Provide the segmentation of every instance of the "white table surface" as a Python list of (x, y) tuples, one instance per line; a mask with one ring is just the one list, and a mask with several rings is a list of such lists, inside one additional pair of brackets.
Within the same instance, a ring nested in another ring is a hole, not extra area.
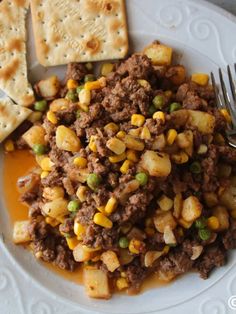
[(208, 2), (210, 2), (219, 6), (227, 10), (235, 15), (236, 15), (236, 0), (208, 0)]

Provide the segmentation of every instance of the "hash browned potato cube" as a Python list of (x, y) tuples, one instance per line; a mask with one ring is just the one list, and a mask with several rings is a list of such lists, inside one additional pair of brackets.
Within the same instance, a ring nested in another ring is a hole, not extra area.
[(212, 134), (214, 130), (215, 124), (215, 117), (212, 115), (208, 113), (200, 111), (194, 110), (188, 110), (189, 117), (188, 121), (188, 125), (195, 127), (197, 127), (200, 132), (204, 134)]
[(223, 231), (228, 229), (229, 227), (229, 214), (225, 207), (221, 206), (218, 206), (213, 209), (213, 216), (217, 217), (219, 221), (219, 229), (218, 227), (217, 231)]
[(111, 272), (114, 272), (119, 266), (120, 268), (120, 263), (118, 258), (115, 252), (109, 250), (103, 253), (102, 252), (101, 258), (102, 262), (106, 265), (107, 269)]
[(36, 88), (41, 97), (42, 97), (48, 100), (52, 99), (58, 94), (60, 86), (59, 80), (58, 80), (57, 76), (52, 76), (44, 80), (39, 81), (37, 85), (36, 84)]
[(42, 208), (43, 212), (50, 217), (53, 218), (57, 219), (58, 217), (62, 217), (68, 214), (69, 213), (67, 208), (68, 202), (68, 201), (63, 198), (58, 198), (44, 204)]
[(111, 295), (109, 287), (108, 278), (107, 274), (100, 269), (95, 269), (87, 267), (83, 269), (83, 275), (84, 283), (87, 295), (90, 297), (95, 298), (108, 299), (112, 296)]
[(177, 224), (170, 210), (166, 212), (159, 212), (155, 215), (154, 220), (154, 224), (158, 232), (164, 233), (165, 227), (168, 226), (169, 226), (171, 230), (175, 229), (177, 225)]
[(153, 64), (156, 65), (170, 65), (172, 60), (172, 52), (173, 52), (172, 48), (169, 47), (161, 44), (155, 43), (152, 44), (144, 49), (144, 54), (148, 56), (152, 61)]
[(161, 177), (165, 177), (169, 175), (171, 171), (171, 164), (170, 159), (168, 154), (156, 152), (154, 151), (147, 151), (142, 155), (141, 159), (140, 166), (147, 171), (152, 176)]
[(201, 216), (203, 206), (202, 205), (198, 199), (198, 198), (194, 196), (191, 196), (189, 197), (183, 201), (183, 207), (182, 212), (181, 214), (184, 220), (188, 222), (192, 222), (194, 221)]
[(40, 144), (44, 145), (46, 144), (45, 137), (45, 133), (46, 135), (44, 128), (40, 125), (34, 125), (22, 135), (23, 140), (26, 142), (29, 147), (34, 148), (32, 147), (36, 144)]
[(186, 78), (186, 72), (185, 68), (181, 65), (175, 65), (177, 66), (172, 66), (168, 69), (166, 73), (166, 77), (175, 85), (179, 85), (183, 84)]
[(220, 202), (230, 210), (236, 210), (236, 187), (232, 186), (226, 188), (224, 192), (222, 194), (220, 198)]
[(17, 221), (14, 223), (13, 232), (13, 240), (15, 244), (19, 244), (29, 242), (30, 240), (30, 235), (28, 230), (29, 226), (29, 221), (27, 220), (23, 221)]

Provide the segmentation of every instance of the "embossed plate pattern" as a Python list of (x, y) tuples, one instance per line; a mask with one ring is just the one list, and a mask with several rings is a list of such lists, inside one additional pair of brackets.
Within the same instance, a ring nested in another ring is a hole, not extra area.
[[(184, 276), (168, 286), (150, 290), (138, 296), (130, 297), (123, 295), (114, 296), (110, 301), (91, 300), (86, 297), (82, 287), (61, 278), (39, 265), (29, 253), (11, 243), (11, 226), (3, 198), (2, 196), (0, 200), (0, 234), (4, 235), (0, 240), (0, 314), (44, 314), (123, 313), (128, 314), (137, 313), (188, 313), (197, 314), (214, 313), (223, 314), (236, 312), (228, 306), (228, 300), (231, 296), (236, 294), (236, 271), (235, 259), (236, 253), (232, 253), (226, 266), (216, 270), (208, 281), (203, 281), (195, 274), (189, 274)], [(182, 63), (186, 65), (189, 71), (216, 71), (218, 66), (224, 67), (236, 61), (236, 42), (233, 37), (236, 32), (235, 18), (226, 12), (203, 1), (185, 0), (127, 0), (127, 5), (129, 20), (130, 39), (135, 50), (140, 49), (146, 44), (155, 39), (159, 39), (175, 48)], [(53, 73), (57, 74), (62, 78), (64, 67), (53, 68), (47, 71), (37, 64), (32, 41), (32, 33), (30, 31), (28, 49), (29, 53), (30, 75), (33, 81)], [(235, 299), (230, 299), (230, 304), (233, 308)], [(3, 196), (2, 182), (0, 183), (0, 191)], [(0, 171), (2, 171), (2, 154), (0, 164)]]

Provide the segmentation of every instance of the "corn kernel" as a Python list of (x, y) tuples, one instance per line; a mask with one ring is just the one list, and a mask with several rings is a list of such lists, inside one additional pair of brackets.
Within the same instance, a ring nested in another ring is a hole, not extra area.
[[(82, 104), (89, 105), (91, 101), (91, 94), (90, 90), (88, 90), (84, 88), (85, 89), (83, 89), (80, 91), (78, 97), (79, 95), (79, 102)], [(86, 82), (85, 86), (87, 84)]]
[(76, 221), (74, 223), (74, 232), (77, 237), (78, 240), (82, 240), (83, 235), (85, 232), (85, 227)]
[(87, 104), (79, 103), (78, 104), (79, 109), (85, 112), (89, 112), (89, 109)]
[(90, 150), (96, 153), (97, 152), (96, 141), (96, 136), (93, 136), (93, 134), (90, 138), (89, 146)]
[(78, 198), (80, 202), (84, 202), (86, 201), (88, 188), (85, 186), (81, 185), (77, 190), (76, 195)]
[(105, 124), (104, 130), (108, 132), (109, 131), (114, 132), (114, 133), (118, 132), (119, 128), (118, 125), (112, 122), (110, 124), (109, 122), (106, 126)]
[(161, 210), (165, 211), (169, 211), (173, 206), (174, 203), (172, 199), (163, 194), (159, 200), (158, 201), (158, 205), (160, 206)]
[(116, 284), (116, 285), (118, 289), (118, 290), (122, 290), (129, 287), (129, 285), (127, 279), (120, 277), (122, 278), (117, 279)]
[(49, 157), (46, 157), (42, 159), (40, 165), (43, 171), (52, 171), (52, 166), (53, 168), (54, 164), (50, 159)]
[(171, 159), (177, 164), (182, 164), (188, 162), (189, 158), (189, 157), (185, 152), (181, 151), (179, 153), (173, 154), (171, 155)]
[(35, 111), (31, 113), (27, 119), (29, 121), (33, 123), (37, 122), (37, 121), (41, 120), (43, 113), (38, 111)]
[(108, 229), (112, 228), (113, 224), (112, 221), (103, 214), (101, 213), (96, 213), (93, 218), (93, 222), (96, 224)]
[(227, 122), (230, 123), (232, 122), (232, 119), (228, 111), (226, 110), (228, 109), (221, 109), (220, 112)]
[(178, 135), (176, 130), (174, 129), (170, 129), (170, 131), (169, 129), (167, 133), (166, 140), (168, 145), (172, 145), (174, 142), (177, 136)]
[(230, 210), (231, 217), (235, 219), (236, 219), (236, 210), (232, 210), (231, 212)]
[(99, 212), (100, 212), (106, 215), (105, 208), (105, 206), (98, 206), (97, 208)]
[(67, 89), (76, 89), (78, 86), (78, 82), (72, 79), (69, 79), (67, 82)]
[(48, 111), (47, 114), (47, 119), (53, 124), (57, 124), (58, 122), (58, 120), (54, 112), (50, 111)]
[(99, 81), (97, 80), (98, 81), (87, 82), (85, 83), (84, 88), (86, 91), (92, 91), (90, 90), (100, 89), (101, 87), (101, 85)]
[(153, 114), (153, 119), (159, 120), (163, 122), (161, 123), (165, 123), (165, 115), (162, 111), (158, 111)]
[(154, 236), (155, 232), (155, 229), (154, 228), (146, 227), (145, 229), (145, 233), (150, 237)]
[(60, 222), (59, 221), (55, 219), (50, 217), (46, 217), (45, 220), (45, 222), (53, 227), (53, 228), (57, 226), (57, 224), (58, 226)]
[(49, 172), (48, 171), (44, 171), (41, 173), (41, 177), (40, 175), (41, 179), (42, 179), (46, 178), (49, 174)]
[(126, 154), (125, 152), (119, 155), (113, 156), (111, 156), (109, 157), (109, 161), (112, 163), (118, 163), (124, 160), (125, 158), (126, 160)]
[(149, 130), (145, 125), (142, 129), (140, 136), (141, 139), (147, 140), (151, 139), (151, 134)]
[(209, 229), (213, 230), (213, 231), (218, 229), (220, 225), (218, 218), (214, 216), (210, 216), (212, 217), (209, 217), (207, 221), (207, 226), (208, 224)]
[(128, 149), (130, 150), (127, 150), (126, 155), (127, 155), (127, 159), (135, 163), (137, 163), (139, 161), (138, 154), (136, 151), (132, 150)]
[(105, 213), (109, 215), (115, 211), (118, 205), (118, 202), (116, 198), (112, 197), (107, 201), (107, 203), (105, 207)]
[(107, 83), (107, 81), (105, 77), (103, 76), (99, 78), (98, 81), (100, 85), (101, 88), (105, 87)]
[(124, 131), (119, 131), (116, 135), (117, 138), (122, 139), (126, 136), (126, 132)]
[(126, 148), (125, 144), (120, 140), (114, 137), (114, 138), (109, 139), (106, 144), (107, 148), (113, 152), (117, 155), (120, 155), (125, 152)]
[(164, 255), (165, 254), (169, 254), (168, 253), (170, 249), (170, 248), (167, 244), (162, 251)]
[(72, 250), (77, 246), (79, 242), (77, 238), (75, 237), (71, 238), (66, 238), (67, 244), (70, 250)]
[(204, 86), (208, 84), (209, 79), (209, 75), (204, 73), (196, 73), (192, 74), (191, 80), (196, 83), (202, 86)]
[(120, 273), (122, 278), (126, 278), (127, 276), (125, 271), (123, 271)]
[(126, 174), (130, 168), (133, 164), (132, 161), (128, 160), (125, 160), (120, 169), (121, 173)]
[(134, 137), (139, 137), (142, 129), (141, 127), (134, 129), (130, 129), (128, 132), (128, 134)]
[(144, 124), (145, 120), (145, 117), (143, 115), (139, 114), (133, 114), (131, 117), (131, 124), (135, 126), (140, 127)]
[(81, 168), (86, 168), (87, 164), (87, 159), (83, 157), (77, 157), (73, 160), (73, 164)]
[(96, 252), (101, 250), (101, 247), (100, 246), (93, 248), (95, 247), (89, 247), (85, 245), (82, 246), (82, 247), (84, 251), (91, 253)]
[(130, 135), (126, 135), (124, 139), (124, 141), (126, 145), (126, 147), (132, 150), (139, 151), (143, 151), (144, 147), (145, 147), (143, 142), (140, 140), (136, 139)]
[(129, 251), (134, 254), (139, 254), (140, 252), (140, 250), (142, 243), (140, 240), (135, 239), (131, 239), (130, 243), (129, 244)]
[(203, 144), (201, 144), (198, 149), (197, 153), (200, 154), (205, 154), (208, 150), (208, 149), (207, 145)]
[(145, 88), (150, 89), (151, 87), (148, 81), (143, 79), (140, 79), (136, 81), (140, 84), (139, 85)]
[(6, 142), (5, 140), (4, 146), (4, 150), (7, 152), (13, 152), (15, 148), (14, 149), (14, 144), (12, 140), (7, 140)]
[(101, 75), (106, 76), (113, 71), (114, 65), (111, 63), (104, 63), (101, 68)]

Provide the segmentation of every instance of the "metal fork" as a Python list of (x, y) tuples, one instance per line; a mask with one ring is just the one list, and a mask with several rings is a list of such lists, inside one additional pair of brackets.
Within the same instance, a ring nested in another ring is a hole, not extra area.
[[(215, 78), (213, 73), (211, 71), (211, 78), (216, 98), (216, 104), (218, 109), (227, 109), (227, 110), (230, 114), (231, 118), (231, 122), (227, 124), (227, 128), (226, 133), (229, 145), (230, 145), (235, 148), (236, 148), (236, 87), (235, 83), (233, 79), (232, 73), (229, 64), (227, 67), (228, 78), (229, 80), (232, 97), (232, 102), (227, 90), (225, 82), (223, 78), (222, 70), (219, 67), (219, 75), (222, 94), (220, 93), (219, 89), (216, 84)], [(236, 64), (234, 64), (234, 70), (236, 74)]]

